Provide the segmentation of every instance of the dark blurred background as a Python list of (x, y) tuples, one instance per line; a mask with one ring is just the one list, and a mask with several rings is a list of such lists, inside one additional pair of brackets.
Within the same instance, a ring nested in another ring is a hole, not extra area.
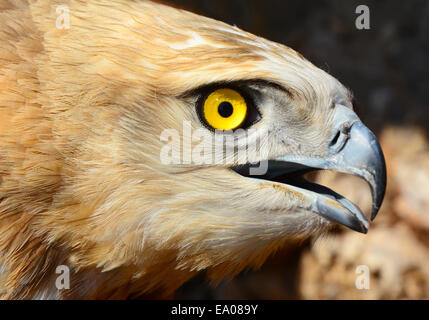
[[(252, 33), (289, 46), (298, 51), (315, 64), (337, 78), (354, 92), (357, 111), (361, 118), (379, 137), (385, 154), (388, 171), (388, 186), (386, 199), (381, 211), (366, 236), (342, 229), (322, 239), (287, 246), (272, 258), (258, 271), (244, 272), (236, 278), (214, 287), (209, 286), (203, 274), (186, 284), (177, 292), (176, 298), (193, 299), (201, 298), (232, 299), (356, 299), (429, 298), (429, 144), (427, 139), (429, 131), (429, 1), (425, 0), (403, 1), (352, 1), (330, 0), (319, 1), (285, 0), (270, 1), (252, 0), (201, 0), (169, 0), (173, 5), (232, 24)], [(370, 209), (369, 190), (360, 180), (334, 173), (324, 173), (317, 178), (318, 182), (329, 186), (351, 199), (362, 208)], [(370, 290), (358, 290), (354, 282), (358, 276), (355, 269), (359, 265), (367, 265), (370, 271)], [(354, 12), (359, 4), (370, 8), (370, 30), (358, 30), (354, 23), (359, 14)]]

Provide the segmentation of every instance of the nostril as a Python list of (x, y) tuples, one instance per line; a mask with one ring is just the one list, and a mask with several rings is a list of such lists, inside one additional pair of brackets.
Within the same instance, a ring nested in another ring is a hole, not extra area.
[(340, 137), (341, 133), (341, 131), (338, 131), (336, 135), (334, 137), (330, 144), (330, 146), (332, 146), (336, 145)]
[(340, 151), (343, 148), (349, 137), (350, 129), (351, 125), (347, 122), (342, 124), (331, 141), (329, 145), (330, 150), (335, 153)]

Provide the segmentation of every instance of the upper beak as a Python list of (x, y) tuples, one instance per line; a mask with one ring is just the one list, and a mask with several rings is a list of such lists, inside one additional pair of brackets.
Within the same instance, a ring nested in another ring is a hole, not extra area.
[(325, 169), (335, 169), (342, 172), (349, 173), (359, 176), (366, 180), (370, 186), (372, 195), (372, 202), (371, 221), (375, 218), (379, 210), (385, 194), (386, 184), (386, 171), (384, 155), (380, 146), (375, 136), (362, 122), (358, 121), (351, 126), (350, 137), (346, 143), (342, 151), (325, 164)]

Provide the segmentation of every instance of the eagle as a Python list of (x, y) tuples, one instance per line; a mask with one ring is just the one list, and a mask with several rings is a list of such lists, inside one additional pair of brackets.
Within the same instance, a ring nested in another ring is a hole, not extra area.
[[(0, 0), (0, 299), (123, 299), (149, 296), (168, 297), (187, 280), (203, 271), (214, 284), (247, 268), (257, 268), (286, 242), (324, 234), (338, 223), (366, 234), (370, 221), (358, 207), (341, 195), (304, 177), (306, 173), (319, 170), (333, 170), (358, 176), (369, 182), (373, 200), (371, 219), (375, 218), (384, 197), (386, 178), (384, 157), (377, 139), (354, 112), (352, 93), (336, 79), (287, 46), (264, 39), (222, 22), (152, 1), (87, 0)], [(59, 270), (68, 270), (69, 286), (58, 286)], [(222, 148), (212, 148), (215, 139)]]

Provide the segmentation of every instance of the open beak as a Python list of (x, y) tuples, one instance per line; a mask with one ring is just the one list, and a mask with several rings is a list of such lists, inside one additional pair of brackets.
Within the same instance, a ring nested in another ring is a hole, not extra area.
[[(362, 123), (354, 112), (347, 108), (340, 106), (334, 121), (336, 129), (334, 130), (332, 142), (327, 148), (327, 155), (323, 157), (311, 157), (292, 155), (287, 155), (268, 161), (268, 172), (261, 176), (252, 176), (251, 178), (261, 181), (268, 181), (285, 184), (295, 192), (299, 192), (307, 201), (308, 205), (304, 209), (312, 211), (332, 221), (337, 222), (359, 232), (366, 233), (369, 227), (369, 221), (359, 208), (342, 196), (326, 187), (307, 181), (301, 176), (305, 173), (321, 169), (333, 170), (358, 176), (366, 180), (371, 189), (372, 199), (371, 221), (376, 217), (384, 197), (386, 185), (386, 171), (384, 157), (380, 146), (374, 134)], [(234, 169), (235, 171), (250, 178), (244, 167)]]

